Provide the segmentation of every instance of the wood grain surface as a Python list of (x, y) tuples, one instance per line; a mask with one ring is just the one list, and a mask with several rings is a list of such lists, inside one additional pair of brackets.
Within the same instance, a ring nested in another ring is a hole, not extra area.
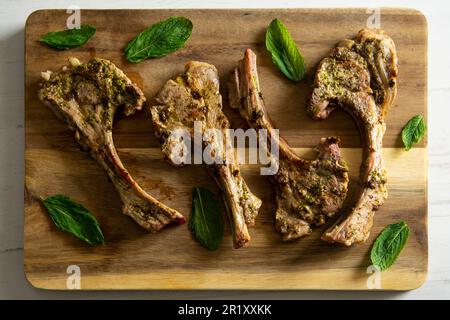
[[(365, 26), (369, 15), (365, 9), (310, 9), (248, 10), (82, 10), (82, 22), (96, 25), (97, 33), (85, 46), (68, 51), (55, 51), (36, 41), (46, 32), (64, 28), (67, 16), (64, 10), (37, 11), (30, 16), (26, 24), (25, 89), (25, 132), (26, 136), (25, 165), (25, 272), (30, 282), (39, 288), (66, 289), (67, 267), (73, 264), (80, 266), (82, 274), (81, 283), (83, 289), (193, 289), (197, 288), (288, 289), (366, 289), (370, 248), (376, 236), (385, 225), (403, 219), (409, 224), (412, 232), (407, 246), (394, 266), (381, 275), (382, 289), (406, 290), (420, 286), (426, 278), (428, 249), (427, 220), (427, 140), (409, 152), (403, 151), (400, 136), (401, 128), (415, 114), (427, 114), (427, 27), (425, 18), (415, 10), (382, 9), (382, 26), (395, 41), (399, 57), (399, 89), (397, 98), (387, 117), (387, 130), (384, 140), (384, 156), (387, 164), (389, 199), (377, 213), (372, 234), (366, 243), (349, 248), (320, 242), (321, 227), (308, 237), (293, 243), (283, 243), (273, 226), (274, 190), (255, 166), (243, 166), (243, 172), (251, 188), (264, 202), (255, 228), (249, 229), (253, 240), (248, 248), (232, 250), (230, 231), (227, 225), (222, 248), (210, 253), (192, 240), (186, 225), (171, 227), (157, 234), (147, 234), (121, 213), (121, 203), (114, 188), (98, 164), (80, 149), (66, 125), (36, 98), (40, 71), (58, 69), (72, 55), (84, 62), (95, 56), (112, 60), (141, 87), (150, 101), (166, 80), (183, 71), (184, 64), (190, 60), (201, 60), (217, 65), (223, 85), (230, 71), (242, 57), (245, 48), (250, 47), (257, 53), (260, 79), (268, 111), (281, 133), (299, 153), (308, 155), (321, 136), (338, 135), (342, 139), (343, 154), (350, 166), (353, 190), (361, 159), (360, 141), (356, 127), (348, 114), (338, 111), (325, 121), (314, 121), (306, 115), (305, 108), (317, 62), (340, 40), (352, 36)], [(174, 168), (164, 161), (153, 133), (148, 109), (130, 117), (117, 116), (114, 128), (114, 139), (124, 164), (144, 189), (162, 201), (189, 216), (192, 186), (203, 186), (220, 193), (202, 166)], [(194, 31), (185, 48), (173, 54), (134, 65), (125, 61), (122, 49), (136, 34), (153, 23), (173, 15), (184, 15), (194, 22)], [(88, 207), (100, 221), (107, 245), (93, 248), (56, 229), (36, 198), (57, 193), (66, 194)], [(298, 84), (290, 82), (276, 69), (264, 47), (264, 34), (267, 26), (274, 17), (280, 18), (289, 28), (307, 62), (308, 78)], [(234, 128), (246, 126), (235, 112), (224, 106)]]

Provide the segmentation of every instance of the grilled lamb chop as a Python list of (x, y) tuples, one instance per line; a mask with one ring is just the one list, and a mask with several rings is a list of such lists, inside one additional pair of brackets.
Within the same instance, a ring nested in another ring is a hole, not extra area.
[(348, 188), (348, 168), (341, 158), (337, 139), (333, 137), (323, 138), (317, 148), (317, 158), (313, 160), (303, 159), (296, 155), (287, 143), (275, 133), (265, 108), (259, 84), (256, 62), (256, 56), (251, 50), (247, 49), (243, 60), (240, 61), (239, 67), (233, 71), (229, 85), (229, 101), (231, 107), (239, 110), (241, 115), (253, 129), (266, 129), (270, 140), (276, 139), (279, 146), (279, 155), (278, 170), (270, 179), (276, 188), (277, 210), (275, 216), (275, 225), (285, 241), (293, 240), (311, 233), (311, 228), (323, 225), (327, 219), (335, 215), (342, 207)]
[(367, 29), (362, 29), (354, 40), (344, 40), (325, 58), (321, 62), (317, 70), (313, 92), (308, 111), (315, 119), (325, 119), (334, 110), (339, 107), (351, 114), (358, 125), (363, 146), (363, 161), (361, 166), (360, 183), (360, 189), (357, 193), (355, 203), (348, 216), (335, 224), (324, 233), (322, 239), (329, 242), (337, 242), (349, 246), (354, 243), (365, 241), (368, 237), (373, 223), (374, 210), (380, 207), (387, 198), (386, 180), (386, 173), (382, 157), (382, 140), (386, 128), (384, 120), (384, 116), (396, 96), (397, 84), (397, 55), (393, 40), (383, 30)]
[[(203, 137), (203, 142), (197, 142), (201, 148), (210, 148), (212, 157), (217, 160), (213, 163), (206, 166), (224, 192), (226, 206), (232, 228), (234, 247), (239, 248), (245, 245), (250, 239), (247, 226), (253, 225), (262, 201), (251, 192), (241, 175), (230, 140), (225, 131), (229, 128), (228, 120), (222, 111), (222, 98), (219, 92), (219, 80), (216, 68), (212, 65), (206, 63), (191, 61), (185, 67), (185, 73), (167, 82), (158, 94), (156, 98), (157, 105), (151, 107), (152, 117), (156, 135), (161, 141), (163, 154), (175, 165), (183, 164), (173, 160), (180, 154), (177, 148), (179, 144), (179, 139), (175, 133), (180, 130), (186, 130), (196, 143), (194, 135), (194, 127), (196, 123)], [(211, 129), (218, 129), (222, 134), (222, 138), (213, 135), (209, 136), (205, 133)]]
[(118, 192), (123, 203), (123, 213), (129, 216), (142, 227), (151, 232), (156, 232), (170, 223), (180, 224), (185, 222), (185, 218), (177, 211), (166, 206), (145, 192), (133, 179), (121, 162), (113, 144), (112, 132), (114, 116), (117, 110), (123, 111), (127, 116), (142, 108), (145, 98), (141, 90), (127, 78), (124, 73), (109, 61), (101, 59), (94, 59), (82, 65), (76, 58), (70, 58), (70, 67), (64, 66), (62, 70), (54, 73), (50, 71), (42, 73), (43, 80), (39, 94), (39, 98), (54, 111), (57, 116), (68, 124), (70, 129), (74, 131), (76, 140), (98, 163), (102, 165)]

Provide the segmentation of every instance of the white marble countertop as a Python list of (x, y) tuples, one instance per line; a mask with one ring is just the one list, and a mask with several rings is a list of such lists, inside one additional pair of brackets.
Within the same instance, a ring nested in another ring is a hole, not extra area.
[[(290, 1), (248, 0), (244, 3), (237, 0), (230, 1), (172, 0), (143, 1), (133, 0), (124, 1), (118, 0), (63, 1), (49, 0), (43, 1), (3, 0), (0, 3), (0, 299), (18, 298), (33, 299), (38, 298), (71, 299), (80, 298), (139, 298), (162, 299), (166, 298), (191, 299), (221, 298), (226, 299), (312, 299), (316, 298), (335, 299), (364, 299), (368, 298), (385, 299), (450, 299), (450, 143), (446, 142), (445, 137), (450, 136), (450, 75), (450, 43), (449, 39), (450, 23), (450, 2), (433, 0), (425, 1), (329, 1)], [(420, 10), (427, 16), (429, 31), (429, 212), (429, 269), (428, 280), (421, 288), (408, 292), (286, 291), (282, 292), (258, 291), (196, 291), (80, 292), (60, 292), (35, 289), (25, 279), (23, 269), (23, 232), (24, 126), (23, 114), (24, 96), (24, 53), (24, 24), (27, 17), (34, 10), (44, 8), (67, 8), (72, 4), (83, 8), (228, 8), (244, 6), (248, 8), (281, 7), (384, 7), (401, 7), (406, 6)]]

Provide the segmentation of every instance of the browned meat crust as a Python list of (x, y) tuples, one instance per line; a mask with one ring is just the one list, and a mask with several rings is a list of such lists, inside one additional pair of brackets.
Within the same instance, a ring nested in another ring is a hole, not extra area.
[(142, 92), (124, 73), (108, 60), (94, 59), (82, 65), (76, 58), (70, 58), (71, 65), (63, 67), (60, 71), (54, 73), (49, 71), (42, 73), (43, 79), (38, 96), (45, 104), (51, 108), (58, 117), (66, 122), (71, 130), (75, 131), (75, 137), (78, 142), (104, 169), (117, 190), (123, 203), (123, 213), (129, 216), (142, 227), (151, 232), (156, 232), (170, 223), (180, 224), (185, 222), (185, 218), (177, 211), (166, 206), (145, 192), (134, 180), (125, 168), (119, 158), (113, 143), (112, 133), (114, 114), (121, 109), (127, 116), (142, 108), (145, 98)]
[(354, 243), (365, 241), (368, 237), (373, 223), (374, 211), (383, 204), (387, 197), (386, 184), (387, 180), (382, 155), (382, 140), (386, 128), (384, 120), (384, 116), (395, 98), (397, 89), (397, 55), (393, 40), (383, 30), (367, 29), (362, 29), (354, 40), (344, 40), (325, 58), (321, 61), (316, 74), (314, 88), (308, 109), (309, 113), (316, 119), (325, 119), (336, 108), (341, 107), (352, 115), (360, 130), (363, 147), (363, 161), (361, 167), (360, 188), (356, 195), (356, 201), (349, 214), (335, 224), (324, 233), (322, 239), (329, 242), (338, 242), (348, 246)]
[[(219, 161), (206, 166), (218, 184), (223, 190), (233, 236), (234, 248), (239, 248), (245, 245), (250, 241), (250, 237), (247, 226), (253, 225), (262, 201), (250, 191), (241, 174), (233, 152), (226, 154), (222, 152), (226, 143), (226, 150), (233, 150), (230, 139), (224, 131), (229, 128), (228, 120), (222, 111), (222, 98), (219, 92), (219, 80), (216, 68), (212, 65), (202, 62), (190, 61), (185, 68), (185, 73), (166, 83), (156, 97), (157, 104), (151, 107), (152, 117), (156, 135), (160, 140), (163, 153), (174, 165), (179, 164), (174, 162), (174, 156), (180, 155), (175, 149), (179, 140), (172, 134), (178, 130), (186, 130), (190, 133), (193, 141), (194, 122), (199, 123), (202, 136), (204, 140), (201, 148), (215, 150), (214, 158)], [(206, 139), (205, 132), (210, 129), (217, 129), (224, 135), (222, 140), (212, 136)]]
[(338, 143), (338, 139), (333, 137), (323, 138), (317, 148), (317, 158), (312, 161), (300, 158), (283, 139), (275, 135), (273, 126), (265, 109), (264, 103), (260, 89), (256, 63), (256, 56), (251, 50), (247, 48), (244, 58), (232, 73), (229, 85), (229, 98), (231, 107), (239, 110), (242, 117), (247, 120), (248, 125), (256, 129), (266, 129), (271, 140), (275, 140), (279, 147), (279, 153), (278, 172), (270, 178), (276, 190), (277, 208), (275, 216), (275, 227), (283, 236), (283, 240), (293, 240), (311, 233), (311, 226), (316, 227), (322, 225), (339, 211), (342, 206), (348, 190), (348, 168), (341, 158)]

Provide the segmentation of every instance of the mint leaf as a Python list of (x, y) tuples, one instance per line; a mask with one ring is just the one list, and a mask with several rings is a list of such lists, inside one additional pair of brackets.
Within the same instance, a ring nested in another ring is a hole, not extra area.
[(396, 260), (406, 243), (409, 236), (410, 231), (408, 225), (404, 221), (400, 221), (400, 222), (393, 224), (387, 226), (380, 234), (377, 238), (375, 242), (371, 251), (371, 258), (372, 264), (378, 266), (381, 270), (385, 270), (391, 266)]
[(191, 231), (193, 236), (201, 245), (210, 250), (215, 250), (220, 246), (223, 236), (223, 224), (220, 207), (215, 195), (205, 188), (198, 187), (194, 187), (193, 192), (192, 211), (188, 226)]
[(305, 65), (303, 56), (300, 53), (288, 30), (280, 20), (274, 19), (270, 24), (266, 32), (266, 48), (272, 55), (273, 62), (281, 71), (285, 76), (292, 80), (297, 82), (303, 79), (305, 75)]
[(193, 25), (189, 19), (182, 17), (172, 17), (162, 21), (161, 21), (144, 30), (131, 41), (128, 44), (124, 51), (127, 60), (133, 63), (138, 63), (148, 58), (151, 58), (163, 56), (182, 48), (192, 33)]
[(92, 26), (88, 25), (81, 25), (80, 29), (71, 29), (60, 31), (50, 32), (41, 37), (40, 41), (52, 47), (60, 50), (64, 50), (80, 46), (86, 43), (96, 32), (96, 28)]
[(426, 135), (427, 127), (425, 123), (422, 115), (416, 115), (408, 121), (408, 122), (405, 126), (402, 131), (402, 140), (404, 144), (406, 151), (410, 150), (414, 144), (418, 143)]
[(41, 201), (44, 204), (56, 226), (62, 230), (67, 232), (88, 243), (91, 245), (97, 245), (104, 244), (104, 237), (97, 221), (95, 217), (85, 208), (82, 205), (75, 202), (66, 196), (62, 195), (55, 195)]

